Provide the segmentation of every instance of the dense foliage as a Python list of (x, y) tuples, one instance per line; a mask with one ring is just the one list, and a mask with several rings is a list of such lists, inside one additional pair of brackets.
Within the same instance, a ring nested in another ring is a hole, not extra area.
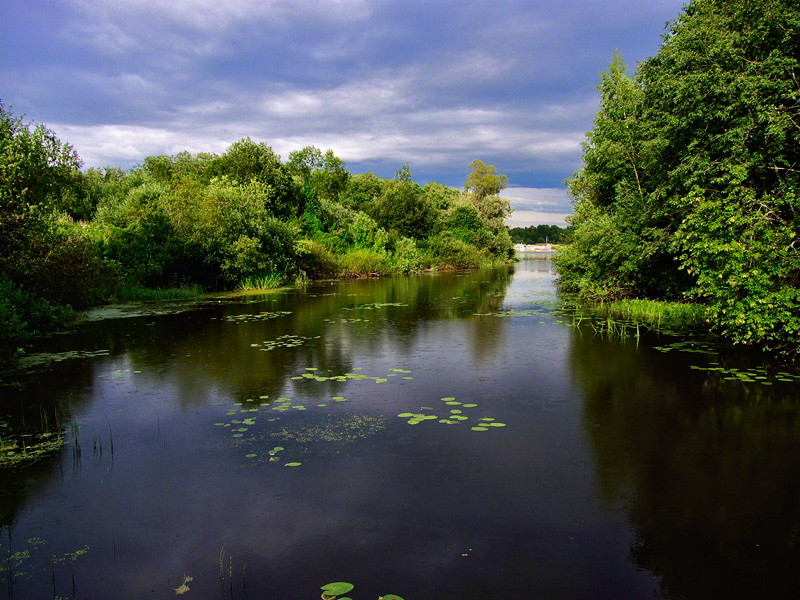
[(794, 0), (693, 0), (670, 26), (658, 54), (642, 63), (634, 78), (628, 76), (621, 58), (615, 54), (599, 85), (601, 106), (584, 148), (583, 165), (567, 183), (574, 200), (572, 245), (557, 258), (563, 288), (593, 298), (633, 297), (699, 301), (707, 307), (709, 322), (737, 343), (796, 347), (800, 337), (800, 256), (796, 247), (800, 226), (800, 204), (797, 196), (800, 168), (800, 8)]
[(510, 228), (509, 233), (514, 244), (534, 244), (545, 243), (558, 244), (566, 241), (566, 235), (568, 228), (564, 228), (554, 225), (541, 224), (524, 227), (516, 227)]
[(231, 145), (223, 155), (179, 153), (175, 156), (151, 156), (127, 173), (115, 168), (80, 170), (81, 162), (72, 147), (59, 141), (45, 126), (25, 124), (0, 103), (0, 349), (0, 368), (13, 362), (25, 340), (35, 332), (50, 329), (68, 320), (73, 310), (109, 301), (151, 297), (150, 290), (159, 288), (228, 289), (239, 287), (273, 287), (310, 278), (392, 274), (439, 267), (474, 267), (513, 258), (513, 247), (503, 220), (510, 214), (509, 202), (496, 196), (508, 179), (478, 160), (474, 161), (463, 192), (431, 182), (423, 187), (413, 182), (407, 164), (390, 180), (370, 173), (351, 175), (333, 152), (310, 147), (292, 153), (284, 164), (268, 145), (245, 138)]

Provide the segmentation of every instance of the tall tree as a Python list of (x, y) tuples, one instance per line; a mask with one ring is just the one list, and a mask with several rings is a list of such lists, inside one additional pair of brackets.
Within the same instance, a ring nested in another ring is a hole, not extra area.
[(668, 31), (657, 55), (642, 63), (635, 79), (626, 76), (616, 55), (600, 83), (601, 106), (584, 150), (583, 165), (567, 183), (575, 201), (573, 243), (557, 260), (563, 286), (586, 295), (617, 296), (633, 295), (660, 298), (697, 298), (708, 305), (712, 323), (738, 342), (777, 344), (800, 339), (800, 259), (795, 242), (800, 229), (800, 202), (796, 196), (800, 180), (800, 7), (795, 0), (692, 0)]
[(468, 176), (465, 182), (464, 187), (465, 191), (472, 193), (480, 200), (488, 196), (497, 194), (508, 185), (508, 176), (501, 174), (497, 174), (495, 166), (485, 165), (480, 159), (474, 159), (468, 166), (472, 171)]

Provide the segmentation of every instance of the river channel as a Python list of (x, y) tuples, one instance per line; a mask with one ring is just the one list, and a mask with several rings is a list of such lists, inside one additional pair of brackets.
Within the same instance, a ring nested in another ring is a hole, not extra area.
[(70, 332), (39, 341), (18, 388), (0, 388), (0, 438), (12, 460), (0, 469), (0, 599), (84, 598), (88, 599), (209, 598), (316, 600), (329, 582), (351, 582), (353, 600), (396, 594), (407, 600), (598, 598), (793, 598), (800, 593), (800, 380), (794, 371), (757, 355), (727, 350), (702, 337), (628, 330), (611, 334), (588, 319), (580, 323), (559, 305), (550, 260), (536, 257), (502, 269), (312, 284), (305, 289), (97, 312)]

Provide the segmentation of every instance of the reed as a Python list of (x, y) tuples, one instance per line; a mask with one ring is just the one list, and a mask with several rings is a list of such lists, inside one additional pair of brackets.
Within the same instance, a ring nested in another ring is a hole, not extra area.
[(630, 322), (636, 325), (643, 325), (653, 330), (670, 329), (696, 329), (707, 328), (708, 324), (705, 307), (697, 304), (634, 299), (612, 301), (611, 303), (602, 303), (596, 307), (597, 311), (608, 319)]
[(240, 281), (237, 287), (238, 290), (246, 291), (247, 290), (268, 290), (278, 288), (283, 284), (283, 280), (281, 276), (275, 273), (268, 273), (264, 274), (249, 276)]

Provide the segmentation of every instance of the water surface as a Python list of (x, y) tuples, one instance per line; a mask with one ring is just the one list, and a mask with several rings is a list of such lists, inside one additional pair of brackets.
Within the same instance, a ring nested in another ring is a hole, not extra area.
[[(462, 273), (317, 284), (304, 290), (203, 301), (91, 322), (40, 344), (49, 361), (31, 368), (21, 389), (2, 391), (3, 440), (45, 429), (64, 432), (64, 448), (36, 462), (0, 471), (1, 598), (170, 598), (189, 575), (187, 598), (319, 598), (320, 586), (333, 581), (352, 581), (354, 600), (395, 593), (407, 599), (795, 597), (800, 590), (800, 425), (796, 378), (779, 367), (667, 334), (621, 338), (600, 334), (588, 324), (575, 328), (557, 306), (550, 260), (536, 258), (505, 268)], [(734, 374), (753, 368), (749, 382)]]

